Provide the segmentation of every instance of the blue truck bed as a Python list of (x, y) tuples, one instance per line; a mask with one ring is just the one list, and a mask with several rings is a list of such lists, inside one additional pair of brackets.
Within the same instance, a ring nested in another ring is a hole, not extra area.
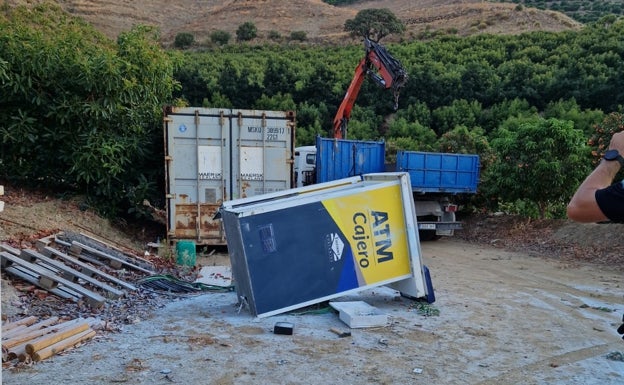
[(409, 172), (413, 191), (424, 193), (476, 193), (479, 179), (480, 168), (478, 155), (421, 152), (413, 151), (397, 151), (397, 157), (396, 170)]
[(316, 156), (316, 182), (321, 183), (363, 174), (368, 173), (385, 172), (385, 142), (324, 138), (319, 137), (316, 140), (317, 155)]

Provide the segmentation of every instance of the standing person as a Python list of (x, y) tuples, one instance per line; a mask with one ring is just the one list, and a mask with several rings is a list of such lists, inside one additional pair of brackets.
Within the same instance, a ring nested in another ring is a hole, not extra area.
[[(587, 177), (578, 188), (567, 207), (567, 214), (570, 219), (580, 222), (599, 222), (603, 221), (624, 222), (624, 180), (613, 183), (615, 176), (624, 165), (624, 157), (620, 154), (624, 154), (624, 131), (613, 135), (608, 149), (599, 164)], [(617, 330), (619, 334), (624, 334), (624, 323)]]

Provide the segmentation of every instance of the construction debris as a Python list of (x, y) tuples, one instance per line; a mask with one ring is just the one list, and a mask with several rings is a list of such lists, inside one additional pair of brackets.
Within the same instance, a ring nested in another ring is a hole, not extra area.
[(376, 308), (363, 301), (352, 301), (338, 302), (334, 301), (329, 303), (330, 306), (339, 312), (339, 318), (351, 328), (361, 328), (386, 326), (388, 322), (388, 316), (380, 311)]
[(155, 275), (143, 278), (138, 281), (138, 284), (151, 290), (161, 291), (169, 293), (197, 293), (203, 291), (231, 291), (235, 289), (232, 285), (226, 286), (209, 285), (199, 282), (189, 282), (178, 279), (170, 275)]
[(2, 325), (2, 358), (3, 364), (10, 361), (29, 362), (35, 362), (43, 360), (86, 341), (92, 338), (96, 335), (95, 327), (101, 323), (94, 318), (84, 319), (80, 318), (59, 322), (59, 317), (52, 317), (39, 321), (38, 317), (30, 316), (12, 322), (8, 322)]
[[(130, 270), (140, 274), (154, 274), (153, 266), (149, 262), (132, 258), (126, 255), (122, 256), (107, 253), (108, 245), (100, 242), (100, 247), (94, 246), (98, 241), (81, 234), (81, 239), (87, 239), (93, 245), (89, 246), (76, 241), (59, 240), (58, 236), (41, 239), (37, 242), (38, 250), (24, 249), (20, 250), (6, 244), (0, 244), (0, 261), (4, 272), (29, 282), (62, 298), (76, 301), (84, 301), (92, 308), (96, 309), (101, 308), (107, 299), (115, 299), (124, 295), (127, 290), (136, 290), (135, 286), (104, 271), (108, 269), (113, 271)], [(51, 247), (54, 245), (66, 248), (68, 244), (73, 257), (66, 254), (58, 248)]]
[(329, 330), (335, 334), (340, 338), (349, 337), (351, 336), (351, 332), (350, 331), (346, 331), (340, 330), (336, 328), (330, 328)]

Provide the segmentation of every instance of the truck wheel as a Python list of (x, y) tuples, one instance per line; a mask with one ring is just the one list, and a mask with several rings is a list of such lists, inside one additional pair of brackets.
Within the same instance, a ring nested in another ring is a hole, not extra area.
[(441, 236), (437, 235), (435, 230), (419, 230), (419, 235), (420, 241), (433, 241), (437, 240), (441, 238)]

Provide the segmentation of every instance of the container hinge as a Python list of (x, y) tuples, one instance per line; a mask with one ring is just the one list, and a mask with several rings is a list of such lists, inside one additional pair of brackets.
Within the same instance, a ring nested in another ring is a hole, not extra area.
[(165, 195), (166, 199), (176, 199), (176, 194), (167, 194)]

